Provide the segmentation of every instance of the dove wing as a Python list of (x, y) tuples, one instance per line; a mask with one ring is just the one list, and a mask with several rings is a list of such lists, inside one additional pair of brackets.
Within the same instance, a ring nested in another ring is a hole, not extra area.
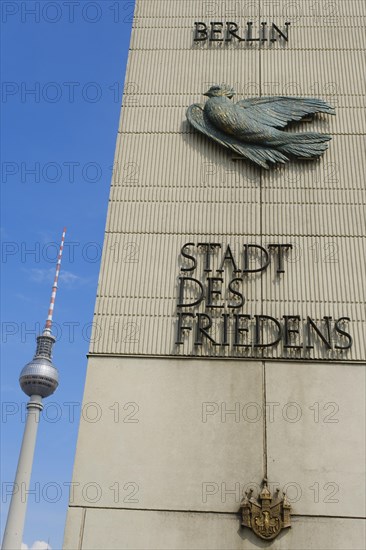
[(187, 111), (187, 119), (194, 128), (200, 132), (221, 145), (250, 160), (265, 169), (269, 168), (268, 162), (276, 163), (277, 162), (284, 163), (289, 160), (284, 154), (277, 150), (272, 148), (258, 145), (250, 145), (240, 141), (234, 137), (227, 134), (220, 130), (211, 123), (204, 111), (204, 106), (201, 104), (192, 104)]
[(288, 97), (277, 96), (273, 97), (266, 97), (247, 99), (237, 102), (236, 105), (245, 108), (245, 113), (252, 121), (276, 128), (283, 128), (293, 121), (300, 121), (303, 117), (320, 113), (335, 114), (335, 110), (324, 101), (320, 99), (310, 98)]

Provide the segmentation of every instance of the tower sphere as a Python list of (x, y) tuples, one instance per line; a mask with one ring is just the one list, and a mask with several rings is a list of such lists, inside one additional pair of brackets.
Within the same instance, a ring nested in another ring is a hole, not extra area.
[(53, 394), (58, 387), (59, 379), (58, 372), (57, 370), (50, 361), (44, 358), (35, 358), (25, 366), (21, 372), (19, 380), (20, 385), (25, 394), (29, 396), (38, 395), (44, 398)]
[(49, 331), (45, 331), (43, 334), (37, 337), (37, 349), (34, 358), (23, 369), (20, 375), (19, 382), (22, 389), (27, 396), (38, 395), (43, 398), (52, 395), (58, 387), (59, 379), (58, 372), (52, 361), (52, 349), (55, 339)]

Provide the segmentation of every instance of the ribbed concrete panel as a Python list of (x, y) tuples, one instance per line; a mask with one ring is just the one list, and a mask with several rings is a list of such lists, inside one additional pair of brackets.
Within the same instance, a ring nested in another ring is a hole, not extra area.
[[(303, 360), (337, 361), (348, 362), (357, 361), (364, 362), (365, 350), (365, 321), (359, 321), (355, 320), (340, 326), (352, 336), (353, 342), (352, 349), (347, 351), (334, 349), (328, 350), (319, 336), (314, 333), (312, 337), (312, 349), (306, 350), (306, 332), (304, 332), (307, 315), (301, 316), (299, 334), (293, 344), (302, 345), (301, 351), (284, 349), (281, 343), (277, 346), (261, 348), (245, 347), (234, 347), (233, 327), (229, 329), (230, 347), (216, 346), (209, 341), (205, 341), (201, 346), (194, 345), (195, 337), (195, 327), (191, 332), (186, 331), (184, 345), (175, 345), (177, 326), (176, 316), (167, 317), (161, 316), (150, 317), (146, 315), (115, 316), (109, 313), (105, 315), (94, 315), (94, 330), (90, 350), (90, 354), (113, 355), (132, 355), (205, 357), (218, 358), (222, 357), (256, 359)], [(326, 336), (323, 317), (330, 316), (331, 309), (323, 306), (321, 316), (309, 315), (319, 329)], [(264, 326), (262, 331), (264, 342), (272, 342), (276, 340), (278, 332), (273, 330), (274, 325)], [(214, 322), (210, 334), (219, 344), (222, 339), (222, 323)], [(254, 320), (250, 324), (250, 331), (243, 343), (252, 345), (254, 336)], [(272, 307), (264, 303), (261, 315), (275, 315)], [(347, 345), (347, 341), (332, 333), (332, 337), (337, 345), (343, 346)], [(248, 308), (248, 314), (259, 314), (259, 304), (254, 304), (252, 308)], [(297, 315), (297, 308), (288, 311), (282, 310), (282, 315)]]
[[(324, 335), (328, 335), (326, 325), (323, 321), (324, 317), (329, 316), (334, 321), (348, 316), (350, 320), (343, 324), (345, 330), (353, 333), (355, 323), (366, 323), (365, 307), (363, 302), (346, 304), (348, 302), (338, 303), (331, 300), (327, 303), (326, 298), (316, 302), (311, 299), (305, 302), (303, 297), (299, 296), (293, 300), (287, 299), (281, 304), (276, 303), (272, 301), (263, 300), (263, 314), (272, 316), (277, 319), (281, 319), (285, 316), (290, 316), (299, 315), (301, 319), (307, 319), (307, 316), (319, 322), (319, 329)], [(344, 346), (347, 342), (344, 337), (338, 336), (333, 330), (334, 338), (338, 344)], [(350, 360), (350, 356), (353, 356), (353, 351), (349, 351), (341, 355)], [(298, 326), (297, 321), (291, 322), (291, 327), (297, 330)], [(294, 336), (294, 345), (299, 345), (299, 337)], [(323, 356), (326, 349), (320, 340), (318, 335), (319, 343), (323, 345)], [(365, 351), (365, 345), (361, 340), (362, 349)], [(303, 333), (300, 326), (300, 334)]]
[[(281, 236), (276, 240), (281, 243), (289, 243), (293, 245), (293, 250), (289, 251), (286, 263), (286, 272), (274, 286), (271, 280), (266, 280), (263, 289), (263, 298), (277, 304), (276, 309), (281, 309), (286, 302), (326, 303), (344, 305), (342, 314), (347, 315), (346, 309), (349, 304), (358, 304), (365, 312), (366, 294), (366, 285), (358, 284), (358, 280), (366, 280), (366, 238), (330, 237), (316, 237), (310, 238), (295, 236)], [(274, 237), (273, 233), (262, 238), (264, 243), (273, 241)]]
[[(158, 238), (152, 236), (143, 238), (139, 235), (107, 234), (103, 262), (103, 269), (99, 284), (98, 295), (102, 296), (120, 298), (125, 297), (136, 298), (144, 302), (152, 298), (172, 298), (175, 294), (178, 272), (177, 265), (179, 250), (186, 241), (177, 237), (169, 239), (165, 239), (163, 245)], [(114, 312), (128, 315), (128, 310), (125, 303), (117, 300), (114, 306)], [(98, 303), (97, 312), (104, 312), (102, 299)]]
[[(326, 199), (326, 192), (311, 190), (306, 199), (301, 202), (301, 193), (284, 192), (265, 193), (269, 203), (264, 202), (262, 207), (263, 219), (263, 231), (267, 234), (276, 234), (318, 236), (328, 235), (336, 237), (339, 233), (350, 236), (363, 237), (366, 233), (366, 192), (362, 193), (362, 199), (357, 200), (357, 195), (361, 193), (354, 192), (353, 203), (351, 197), (347, 198), (345, 202), (339, 202), (336, 191)], [(307, 191), (303, 190), (303, 196)]]
[[(364, 107), (341, 107), (339, 97), (327, 97), (326, 100), (336, 111), (336, 115), (331, 117), (319, 114), (308, 123), (306, 121), (299, 125), (296, 124), (293, 128), (289, 128), (289, 132), (296, 132), (311, 131), (330, 134), (332, 136), (345, 134), (348, 135), (365, 135), (366, 131), (366, 115)], [(361, 101), (363, 96), (358, 96)]]
[[(179, 355), (181, 350), (193, 348), (192, 342), (189, 344), (187, 335), (187, 344), (184, 348), (180, 346), (175, 346), (177, 323), (177, 300), (164, 297), (152, 298), (147, 297), (139, 300), (135, 298), (124, 298), (120, 296), (111, 298), (99, 298), (97, 304), (98, 315), (97, 313), (94, 320), (96, 324), (93, 339), (97, 340), (93, 345), (93, 352), (107, 354), (112, 353), (123, 354), (127, 353), (132, 349), (134, 354), (149, 354), (150, 349), (154, 355)], [(222, 341), (221, 333), (223, 329), (223, 323), (222, 314), (231, 312), (222, 310), (219, 312), (212, 312), (213, 318), (213, 327), (210, 334), (218, 344)], [(260, 301), (248, 300), (245, 310), (245, 314), (255, 315), (260, 310)], [(231, 350), (225, 350), (222, 345), (217, 351), (208, 341), (204, 346), (206, 354), (208, 345), (212, 348), (213, 354), (235, 356)], [(195, 308), (195, 313), (203, 313), (205, 308)], [(118, 307), (113, 303), (117, 300), (121, 303)], [(200, 355), (197, 351), (193, 351), (192, 355)], [(291, 315), (286, 310), (283, 315)], [(156, 333), (160, 328), (163, 333)], [(250, 356), (255, 356), (252, 349)], [(154, 327), (155, 322), (159, 325)], [(166, 341), (169, 335), (170, 340)], [(194, 308), (190, 308), (186, 313)], [(134, 344), (131, 349), (130, 344)]]
[[(176, 316), (151, 316), (145, 315), (115, 316), (109, 313), (105, 315), (96, 315), (94, 319), (94, 329), (90, 354), (114, 355), (143, 355), (160, 356), (221, 357), (257, 359), (286, 359), (309, 360), (313, 359), (329, 361), (364, 361), (365, 349), (365, 321), (352, 320), (348, 322), (340, 323), (339, 327), (348, 332), (353, 339), (352, 350), (327, 349), (320, 337), (313, 331), (311, 339), (312, 349), (306, 350), (307, 336), (305, 331), (307, 314), (306, 311), (298, 324), (292, 323), (290, 328), (299, 328), (299, 334), (290, 341), (294, 345), (301, 346), (302, 350), (284, 349), (283, 344), (271, 347), (259, 348), (252, 347), (254, 335), (254, 323), (252, 319), (248, 336), (240, 342), (250, 346), (234, 347), (234, 328), (230, 327), (229, 334), (230, 347), (221, 346), (223, 328), (220, 319), (214, 320), (209, 333), (218, 345), (206, 341), (200, 346), (195, 345), (195, 326), (191, 332), (185, 331), (184, 345), (176, 345), (177, 321)], [(309, 315), (322, 333), (328, 336), (323, 317), (332, 317), (333, 323), (340, 317), (330, 315), (333, 309), (323, 307), (320, 315)], [(262, 328), (264, 342), (274, 342), (279, 334), (272, 324)], [(333, 331), (331, 335), (334, 344), (343, 347), (349, 342)], [(258, 314), (258, 304), (254, 304), (246, 309), (246, 314), (253, 316)], [(298, 315), (296, 306), (290, 310), (283, 310), (277, 319), (282, 319), (283, 315)], [(275, 313), (270, 305), (264, 304), (262, 315), (273, 316)]]
[(249, 89), (254, 83), (259, 83), (259, 50), (255, 55), (249, 51), (209, 51), (201, 50), (181, 52), (179, 65), (176, 61), (175, 51), (152, 51), (131, 51), (129, 57), (129, 63), (126, 80), (131, 86), (132, 82), (136, 87), (138, 94), (196, 94), (216, 83), (218, 78), (221, 82), (229, 82), (236, 86), (237, 90)]
[(267, 15), (291, 18), (296, 21), (302, 20), (306, 17), (312, 17), (325, 20), (336, 21), (340, 18), (366, 16), (366, 12), (363, 0), (334, 0), (325, 3), (311, 0), (299, 0), (292, 2), (281, 0), (274, 2), (267, 0), (251, 0), (247, 2), (241, 2), (237, 0), (184, 0), (184, 2), (176, 2), (172, 0), (136, 0), (135, 21), (141, 18), (151, 18), (155, 17), (166, 18), (196, 17), (200, 16), (209, 18), (214, 16), (231, 17), (243, 17), (258, 14), (260, 9), (261, 16)]
[[(358, 361), (364, 366), (365, 348), (365, 321), (361, 321), (353, 320), (349, 322), (340, 323), (339, 326), (351, 336), (353, 341), (351, 349), (336, 349), (335, 346), (346, 347), (349, 340), (337, 333), (334, 329), (335, 322), (338, 318), (323, 313), (324, 308), (319, 316), (303, 314), (305, 315), (300, 317), (300, 321), (296, 322), (290, 324), (291, 328), (299, 330), (297, 335), (292, 334), (291, 345), (300, 346), (300, 350), (286, 348), (282, 345), (266, 347), (261, 351), (251, 350), (250, 355), (251, 357), (262, 354), (262, 358), (270, 360), (299, 360), (303, 362), (311, 360), (345, 362)], [(311, 347), (307, 349), (308, 341), (306, 324), (308, 315), (312, 320), (326, 339), (327, 337), (327, 330), (324, 317), (328, 316), (333, 318), (330, 322), (331, 326), (330, 339), (333, 348), (329, 349), (315, 330), (311, 329), (310, 343)], [(278, 331), (273, 323), (264, 326), (263, 335), (264, 342), (272, 342), (276, 340), (278, 336)], [(271, 315), (272, 308), (264, 303), (263, 310), (263, 315)], [(297, 315), (297, 309), (293, 309), (282, 314), (291, 316)], [(285, 322), (282, 318), (282, 328)]]
[(364, 53), (360, 51), (340, 51), (336, 52), (328, 51), (286, 51), (282, 50), (272, 51), (262, 49), (261, 53), (262, 73), (262, 95), (272, 95), (313, 96), (315, 92), (318, 96), (318, 89), (321, 95), (366, 95), (366, 81), (359, 76), (365, 74), (366, 68), (366, 61)]
[[(168, 235), (110, 234), (106, 233), (104, 253), (98, 291), (98, 296), (121, 298), (126, 297), (144, 301), (153, 298), (159, 298), (178, 299), (178, 280), (182, 259), (180, 253), (182, 247), (185, 243), (214, 242), (222, 243), (222, 247), (230, 244), (239, 266), (243, 262), (240, 254), (243, 244), (256, 240), (256, 236), (249, 234), (229, 238), (215, 235), (184, 234), (176, 235)], [(260, 299), (261, 282), (257, 273), (244, 276), (244, 292), (248, 300)], [(197, 247), (193, 251), (199, 261), (195, 276), (202, 279), (203, 271), (203, 252), (199, 253)], [(212, 259), (213, 270), (219, 269), (223, 253), (221, 249)], [(114, 312), (122, 311), (125, 315), (128, 311), (125, 304), (120, 304), (116, 302), (114, 306)], [(97, 312), (101, 311), (98, 305)]]
[[(365, 326), (365, 321), (353, 321), (340, 326), (352, 336), (353, 342), (351, 350), (340, 350), (334, 349), (328, 350), (319, 336), (313, 335), (312, 340), (313, 349), (299, 351), (292, 349), (281, 349), (281, 346), (265, 348), (264, 355), (266, 359), (278, 360), (285, 359), (289, 360), (294, 359), (305, 361), (312, 360), (323, 360), (349, 363), (353, 361), (359, 361), (362, 366), (365, 362), (365, 339), (366, 335)], [(311, 318), (326, 338), (327, 333), (324, 324), (323, 315), (317, 317), (313, 315)], [(296, 340), (293, 342), (306, 345), (307, 337), (302, 326)], [(331, 333), (331, 340), (338, 345), (344, 346), (348, 343), (345, 339), (341, 340), (338, 334), (336, 335), (333, 330)], [(269, 332), (267, 338), (273, 338), (273, 334)], [(287, 314), (292, 315), (292, 311)], [(326, 385), (326, 380), (323, 384)]]
[[(204, 356), (210, 355), (219, 357), (234, 356), (234, 353), (221, 346), (216, 348), (210, 343), (205, 342), (204, 346), (194, 346), (192, 334), (188, 336), (183, 347), (175, 345), (176, 333), (176, 316), (166, 316), (130, 315), (124, 316), (120, 314), (114, 316), (111, 312), (107, 312), (103, 315), (95, 314), (94, 319), (94, 330), (90, 350), (91, 354), (139, 355), (149, 355)], [(243, 353), (237, 356), (247, 356), (248, 354)]]
[(244, 5), (236, 0), (227, 2), (223, 1), (190, 0), (185, 0), (182, 2), (177, 2), (173, 0), (137, 0), (136, 4), (135, 19), (156, 17), (163, 18), (169, 18), (174, 17), (175, 22), (177, 18), (186, 17), (191, 17), (193, 21), (198, 17), (211, 17), (215, 16), (228, 17), (240, 17), (244, 15), (255, 15), (259, 13), (260, 0), (252, 0)]
[[(363, 183), (355, 166), (354, 157), (364, 163), (364, 142), (358, 135), (364, 132), (362, 83), (359, 78), (360, 52), (346, 50), (360, 47), (360, 31), (348, 32), (355, 23), (358, 11), (330, 24), (327, 18), (331, 13), (314, 13), (315, 7), (302, 2), (301, 25), (295, 26), (289, 47), (277, 52), (278, 45), (256, 51), (237, 48), (206, 48), (192, 44), (192, 21), (187, 16), (188, 2), (180, 14), (182, 26), (167, 34), (156, 30), (157, 25), (171, 24), (171, 4), (142, 5), (145, 30), (135, 31), (131, 48), (160, 48), (165, 51), (131, 51), (121, 130), (124, 134), (117, 145), (116, 166), (107, 225), (111, 247), (103, 263), (106, 276), (101, 280), (96, 314), (103, 327), (109, 319), (126, 321), (124, 342), (114, 340), (109, 326), (104, 330), (108, 343), (101, 337), (94, 350), (103, 354), (110, 344), (116, 353), (224, 355), (243, 355), (244, 351), (219, 350), (209, 345), (194, 350), (188, 340), (181, 350), (174, 347), (177, 281), (176, 254), (181, 245), (171, 243), (182, 231), (190, 241), (195, 234), (209, 234), (217, 240), (223, 235), (253, 234), (284, 235), (291, 241), (305, 240), (302, 246), (317, 246), (324, 246), (324, 254), (331, 259), (339, 246), (338, 234), (362, 238), (365, 232)], [(202, 101), (201, 93), (215, 81), (225, 81), (235, 86), (240, 97), (263, 94), (315, 95), (331, 102), (337, 109), (337, 117), (321, 117), (311, 125), (312, 129), (337, 135), (321, 162), (298, 163), (261, 173), (246, 162), (233, 162), (230, 155), (193, 132), (184, 119), (188, 104)], [(291, 287), (298, 290), (296, 299), (267, 295), (269, 279), (257, 277), (246, 283), (246, 311), (254, 314), (264, 291), (262, 312), (280, 317), (295, 307), (303, 315), (321, 319), (325, 307), (332, 307), (335, 316), (348, 302), (348, 281), (336, 276), (333, 269), (316, 274), (318, 298), (307, 294), (310, 272), (295, 272)], [(337, 48), (337, 68), (330, 81), (327, 67), (334, 66), (333, 51), (290, 51), (310, 48), (317, 38), (317, 48)], [(363, 319), (362, 304), (353, 298), (349, 304), (350, 316), (357, 321)], [(114, 262), (111, 268), (111, 257), (122, 244), (127, 263)], [(229, 8), (237, 9), (237, 4), (216, 3), (222, 18)], [(181, 49), (179, 67), (172, 63), (175, 49)], [(161, 236), (158, 249), (151, 239), (148, 233)], [(243, 65), (252, 82), (240, 80)], [(261, 87), (259, 83), (258, 64), (259, 56), (262, 62)], [(333, 291), (337, 292), (337, 303), (326, 298)], [(309, 354), (321, 358), (323, 351), (319, 348)], [(311, 33), (304, 31), (316, 21)], [(291, 66), (291, 80), (285, 78)], [(272, 79), (272, 72), (279, 76), (278, 81)], [(316, 67), (316, 80), (310, 78)], [(323, 283), (333, 276), (332, 284)], [(288, 288), (286, 283), (274, 289)], [(203, 216), (201, 205), (207, 205)], [(146, 280), (146, 269), (152, 277)]]
[[(302, 17), (294, 16), (288, 16), (281, 14), (277, 15), (273, 15), (266, 13), (260, 13), (260, 21), (271, 23), (275, 23), (279, 28), (283, 28), (286, 21), (291, 22), (289, 37), (296, 35), (297, 28), (309, 29), (312, 28), (326, 29), (343, 28), (348, 29), (351, 34), (353, 30), (364, 27), (366, 20), (366, 16), (357, 16), (353, 15), (344, 17), (336, 16), (319, 17), (313, 16), (306, 16)], [(194, 22), (201, 18), (184, 17), (177, 19), (169, 17), (140, 17), (135, 20), (133, 25), (134, 31), (141, 29), (160, 29), (172, 32), (174, 30), (178, 31), (183, 27), (189, 30), (193, 28)], [(252, 15), (245, 15), (245, 10), (243, 16), (237, 16), (236, 21), (241, 24), (244, 29), (248, 21), (254, 21), (258, 16), (257, 11)], [(228, 21), (232, 21), (232, 18), (218, 15), (218, 21), (224, 22)], [(202, 22), (209, 24), (214, 20), (210, 17), (202, 18)], [(339, 44), (337, 40), (334, 45), (334, 49), (339, 49)], [(307, 41), (299, 36), (299, 40), (303, 43)], [(313, 43), (313, 49), (317, 49), (316, 43)], [(290, 39), (285, 45), (289, 47)], [(240, 0), (234, 0), (238, 5)], [(258, 47), (253, 42), (254, 48)], [(282, 42), (278, 44), (274, 46), (278, 47)], [(242, 4), (244, 7), (249, 4)], [(295, 2), (291, 5), (296, 6)], [(223, 2), (226, 0), (217, 0)], [(317, 0), (313, 4), (317, 4)], [(247, 44), (243, 43), (244, 47)], [(294, 47), (290, 46), (291, 50)]]
[[(347, 361), (363, 361), (365, 353), (365, 320), (353, 320), (339, 323), (339, 327), (349, 333), (353, 341), (352, 348), (348, 350), (328, 349), (317, 333), (312, 329), (311, 344), (314, 349), (304, 350), (307, 345), (306, 320), (308, 315), (327, 338), (327, 329), (323, 317), (332, 317), (332, 328), (341, 316), (331, 315), (335, 308), (324, 305), (316, 309), (321, 310), (319, 315), (313, 314), (314, 308), (304, 308), (304, 315), (299, 312), (298, 303), (291, 307), (285, 307), (279, 312), (274, 311), (272, 304), (265, 303), (261, 315), (274, 316), (281, 321), (284, 315), (291, 316), (300, 314), (300, 321), (291, 322), (291, 328), (299, 330), (297, 335), (292, 334), (291, 344), (302, 348), (301, 350), (285, 349), (282, 343), (273, 347), (257, 348), (252, 347), (254, 335), (254, 319), (250, 323), (250, 330), (247, 336), (239, 341), (243, 344), (240, 348), (234, 345), (233, 323), (231, 323), (228, 336), (230, 347), (221, 346), (223, 328), (221, 319), (213, 320), (210, 336), (216, 341), (217, 346), (207, 340), (200, 346), (195, 345), (195, 325), (192, 321), (192, 331), (185, 331), (184, 345), (176, 345), (177, 323), (177, 316), (153, 316), (133, 314), (127, 316), (115, 315), (108, 311), (103, 315), (94, 315), (94, 331), (90, 353), (125, 355), (161, 355), (203, 357), (222, 357), (259, 359), (263, 358), (274, 359), (308, 359)], [(272, 322), (262, 328), (264, 342), (275, 342), (279, 333)], [(332, 329), (331, 336), (334, 345), (344, 347), (348, 344), (347, 340)], [(253, 316), (258, 314), (260, 304), (255, 302), (246, 308), (245, 314)]]
[(321, 20), (325, 20), (337, 22), (345, 18), (366, 16), (366, 10), (363, 0), (333, 0), (329, 2), (325, 2), (309, 0), (298, 0), (295, 2), (289, 2), (286, 0), (270, 1), (272, 0), (261, 0), (261, 15), (282, 16), (292, 17), (296, 21), (303, 21), (305, 17), (315, 17)]
[(211, 202), (206, 199), (203, 206), (203, 201), (186, 202), (184, 209), (177, 200), (173, 203), (156, 201), (129, 202), (125, 201), (114, 202), (110, 209), (109, 222), (107, 226), (108, 231), (120, 231), (164, 233), (173, 233), (178, 234), (181, 230), (185, 233), (191, 231), (200, 234), (205, 232), (230, 235), (238, 233), (238, 224), (245, 235), (259, 228), (260, 218), (260, 205), (250, 202), (246, 204), (237, 203)]
[(286, 166), (279, 166), (275, 169), (264, 173), (262, 177), (262, 185), (265, 190), (264, 197), (269, 200), (270, 195), (265, 195), (272, 189), (327, 189), (330, 193), (334, 190), (340, 189), (351, 190), (365, 190), (363, 175), (366, 171), (366, 142), (364, 136), (337, 136), (332, 139), (329, 147), (321, 161), (293, 163)]
[[(181, 249), (184, 244), (190, 242), (195, 244), (205, 242), (222, 243), (222, 249), (217, 251), (211, 258), (213, 271), (219, 268), (226, 245), (230, 243), (234, 255), (239, 269), (242, 265), (242, 245), (257, 239), (253, 234), (248, 234), (229, 238), (216, 235), (182, 234), (176, 235), (107, 234), (103, 262), (104, 269), (100, 279), (100, 287), (101, 293), (111, 296), (122, 296), (145, 297), (154, 296), (177, 297), (175, 283), (172, 287), (172, 281), (176, 282), (182, 264)], [(198, 266), (195, 272), (202, 278), (204, 252), (198, 250), (197, 246), (189, 247), (198, 260)], [(258, 278), (258, 274), (246, 275), (245, 281), (251, 284)], [(250, 297), (259, 296), (257, 293), (251, 292)], [(275, 242), (279, 239), (274, 237), (270, 242)], [(150, 277), (145, 277), (147, 271)]]
[[(187, 108), (192, 102), (187, 97), (187, 106), (179, 107), (161, 107), (149, 108), (136, 106), (135, 108), (126, 109), (121, 120), (120, 130), (124, 133), (197, 133), (186, 120), (186, 114)], [(300, 125), (296, 125), (291, 131), (299, 132), (306, 131), (316, 131), (333, 135), (340, 134), (365, 134), (366, 120), (365, 108), (341, 108), (337, 107), (338, 100), (329, 99), (330, 103), (336, 108), (336, 116), (332, 117), (326, 117), (320, 115), (309, 123), (305, 122)], [(197, 103), (203, 103), (202, 99), (198, 99)]]
[[(191, 94), (171, 95), (163, 95), (137, 94), (137, 88), (132, 85), (126, 84), (126, 88), (123, 100), (125, 108), (160, 107), (168, 108), (177, 107), (183, 108), (192, 103), (200, 103), (203, 99), (202, 93), (207, 90), (199, 91)], [(360, 95), (352, 96), (339, 96), (335, 94), (335, 90), (328, 90), (328, 94), (322, 94), (319, 86), (313, 90), (316, 96), (330, 102), (335, 108), (350, 109), (356, 108), (360, 109), (364, 109), (366, 105), (366, 101), (365, 97)], [(258, 83), (245, 86), (241, 89), (236, 89), (237, 94), (235, 100), (239, 100), (248, 97), (255, 97), (260, 95), (260, 85)]]
[[(221, 186), (214, 187), (209, 185), (203, 186), (199, 179), (196, 187), (191, 186), (187, 188), (173, 185), (170, 187), (162, 186), (150, 187), (152, 186), (140, 187), (133, 189), (130, 187), (114, 186), (111, 192), (110, 201), (115, 202), (116, 206), (121, 202), (138, 204), (143, 203), (160, 204), (171, 204), (179, 203), (184, 205), (185, 214), (189, 216), (189, 210), (193, 204), (203, 204), (204, 202), (221, 204), (224, 210), (230, 204), (234, 209), (239, 202), (243, 209), (246, 203), (257, 203), (259, 200), (259, 190), (255, 188), (233, 186), (232, 188)], [(223, 233), (218, 225), (215, 230), (209, 233), (216, 234)], [(360, 200), (363, 194), (360, 190), (355, 196), (354, 200)], [(348, 196), (348, 202), (352, 203), (352, 197)], [(253, 233), (258, 232), (254, 226)], [(152, 225), (157, 222), (153, 219)], [(123, 221), (121, 216), (119, 221)], [(136, 231), (130, 229), (132, 233)], [(140, 232), (145, 232), (142, 228)]]
[[(107, 256), (104, 261), (103, 277), (100, 282), (95, 321), (96, 325), (95, 342), (90, 351), (97, 353), (170, 354), (206, 355), (208, 349), (192, 349), (192, 342), (187, 341), (184, 347), (175, 348), (176, 310), (178, 291), (177, 278), (180, 272), (175, 251), (180, 249), (179, 238), (169, 239), (171, 246), (161, 248), (161, 239), (152, 236), (144, 246), (140, 235), (136, 241), (132, 235), (126, 243), (116, 240), (116, 235), (110, 235), (106, 243)], [(294, 243), (295, 248), (288, 256), (285, 275), (278, 277), (272, 271), (261, 276), (257, 274), (244, 279), (243, 290), (247, 300), (242, 312), (253, 315), (261, 311), (259, 299), (262, 284), (264, 293), (263, 312), (276, 318), (297, 313), (305, 319), (308, 315), (317, 321), (328, 315), (337, 318), (344, 316), (350, 317), (355, 346), (351, 353), (343, 354), (342, 359), (362, 359), (364, 352), (365, 306), (365, 287), (357, 284), (357, 278), (366, 279), (364, 259), (366, 253), (364, 239), (344, 239), (340, 244), (328, 239), (310, 240), (287, 237), (279, 241)], [(215, 356), (243, 356), (243, 351), (221, 350), (209, 345), (209, 352)], [(324, 359), (324, 350), (320, 345), (317, 354), (311, 351), (311, 355)], [(239, 250), (240, 240), (233, 241), (233, 250)], [(273, 237), (264, 237), (263, 244), (274, 242)], [(115, 257), (119, 250), (122, 254), (126, 251), (128, 258)], [(265, 357), (272, 356), (272, 350), (266, 350)], [(183, 242), (189, 242), (192, 237), (187, 235)], [(249, 356), (257, 355), (252, 350)], [(166, 293), (168, 289), (173, 289), (172, 293)], [(197, 312), (205, 311), (200, 307)]]
[(222, 188), (227, 189), (248, 187), (259, 193), (260, 185), (260, 170), (244, 161), (233, 162), (232, 155), (197, 133), (193, 135), (175, 135), (163, 134), (157, 135), (139, 134), (121, 135), (118, 140), (115, 159), (115, 169), (113, 177), (113, 185), (128, 188), (150, 187), (184, 188)]
[[(360, 109), (365, 109), (366, 105), (366, 96), (359, 96), (355, 95), (349, 96), (328, 95), (328, 100), (333, 103), (335, 108), (344, 109), (351, 109), (355, 108)], [(365, 121), (364, 117), (362, 120)]]
[[(272, 20), (268, 19), (266, 34), (267, 43), (261, 43), (263, 49), (277, 50), (278, 48), (286, 50), (364, 50), (364, 29), (360, 26), (342, 26), (342, 20), (338, 26), (332, 26), (316, 24), (305, 27), (295, 24), (289, 27), (289, 38), (287, 42), (282, 39), (272, 43), (269, 42), (269, 30)], [(225, 42), (194, 42), (194, 25), (191, 18), (187, 23), (175, 29), (164, 30), (160, 25), (160, 21), (156, 21), (158, 27), (137, 28), (133, 34), (130, 46), (132, 50), (240, 50), (251, 50), (259, 48), (259, 43), (233, 40), (229, 43)], [(260, 23), (263, 19), (251, 18), (253, 25), (253, 37), (263, 39), (263, 33), (259, 33)], [(247, 35), (247, 21), (242, 20), (243, 24), (238, 34), (241, 38), (245, 39)], [(282, 31), (286, 31), (283, 20), (274, 22)], [(226, 38), (226, 29), (224, 25), (222, 35), (217, 35), (217, 38)]]

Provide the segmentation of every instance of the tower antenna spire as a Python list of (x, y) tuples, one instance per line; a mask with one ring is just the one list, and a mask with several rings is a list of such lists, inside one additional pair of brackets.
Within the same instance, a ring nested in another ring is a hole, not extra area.
[(52, 326), (53, 318), (53, 313), (55, 301), (58, 285), (58, 280), (60, 271), (62, 256), (64, 245), (66, 232), (66, 228), (64, 228), (63, 231), (57, 261), (54, 282), (52, 288), (50, 303), (48, 312), (48, 316), (46, 321), (43, 334), (50, 334)]

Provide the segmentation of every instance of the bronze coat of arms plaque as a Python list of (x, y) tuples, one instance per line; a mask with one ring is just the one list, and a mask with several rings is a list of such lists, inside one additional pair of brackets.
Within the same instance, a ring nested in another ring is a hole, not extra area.
[(277, 489), (273, 497), (268, 487), (268, 482), (265, 478), (263, 482), (263, 487), (257, 499), (252, 498), (253, 490), (246, 492), (241, 504), (240, 509), (242, 516), (242, 525), (253, 530), (257, 536), (265, 540), (270, 540), (275, 538), (283, 528), (291, 527), (291, 507), (284, 492), (282, 498), (279, 497), (279, 489)]

